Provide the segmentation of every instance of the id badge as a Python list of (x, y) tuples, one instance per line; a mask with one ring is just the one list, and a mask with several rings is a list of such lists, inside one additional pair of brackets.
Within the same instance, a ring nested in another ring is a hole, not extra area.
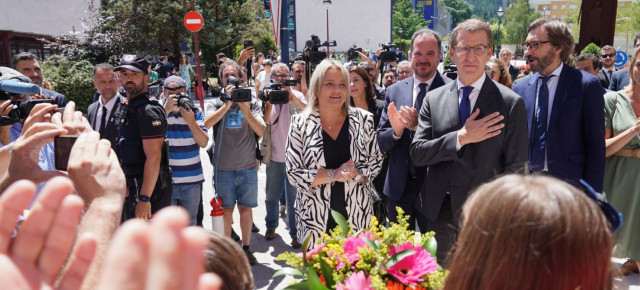
[(228, 114), (226, 124), (226, 128), (229, 129), (240, 129), (242, 126), (242, 118), (244, 118), (244, 115), (240, 112), (233, 112)]

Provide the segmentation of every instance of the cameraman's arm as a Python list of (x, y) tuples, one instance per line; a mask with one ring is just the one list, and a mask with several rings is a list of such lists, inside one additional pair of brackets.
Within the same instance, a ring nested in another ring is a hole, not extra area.
[(271, 124), (271, 118), (270, 118), (273, 105), (268, 101), (265, 102), (265, 108), (263, 116), (265, 116), (264, 120), (267, 127), (268, 126)]
[(232, 102), (230, 101), (224, 101), (223, 106), (219, 108), (214, 112), (207, 114), (204, 120), (204, 124), (206, 128), (211, 128), (211, 127), (219, 122), (227, 112), (231, 106)]
[(263, 116), (260, 108), (257, 103), (245, 102), (239, 102), (238, 104), (244, 116), (252, 130), (260, 137), (261, 137), (266, 127), (264, 123)]
[(254, 52), (254, 51), (253, 47), (247, 47), (241, 51), (240, 55), (237, 61), (238, 64), (242, 66), (247, 60), (248, 59), (253, 56)]
[(198, 145), (202, 148), (206, 148), (209, 138), (209, 137), (204, 126), (204, 117), (201, 110), (198, 110), (197, 115), (191, 110), (186, 110), (180, 106), (180, 112), (183, 118), (187, 124), (192, 134), (194, 139)]

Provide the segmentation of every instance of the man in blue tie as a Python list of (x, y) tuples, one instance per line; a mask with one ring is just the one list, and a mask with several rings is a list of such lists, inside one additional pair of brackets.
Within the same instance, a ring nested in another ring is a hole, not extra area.
[(423, 29), (414, 33), (412, 37), (410, 54), (411, 58), (411, 67), (414, 76), (398, 81), (386, 89), (385, 104), (377, 133), (380, 150), (386, 153), (389, 157), (389, 165), (384, 186), (384, 194), (388, 197), (387, 202), (388, 217), (391, 222), (396, 222), (397, 215), (396, 206), (400, 207), (409, 218), (409, 223), (413, 228), (416, 220), (423, 233), (426, 229), (426, 220), (417, 207), (420, 192), (427, 167), (419, 167), (412, 164), (409, 158), (409, 148), (418, 120), (418, 111), (428, 90), (433, 90), (452, 81), (441, 75), (436, 69), (442, 55), (441, 50), (441, 41), (438, 33), (429, 29)]
[(456, 62), (458, 70), (458, 80), (427, 93), (419, 113), (419, 123), (410, 149), (411, 161), (417, 166), (428, 166), (420, 194), (419, 207), (428, 220), (427, 230), (435, 232), (438, 243), (437, 258), (446, 265), (446, 255), (454, 244), (460, 210), (468, 195), (473, 189), (502, 173), (521, 171), (527, 160), (526, 112), (523, 100), (508, 88), (491, 80), (484, 72), (485, 64), (493, 54), (493, 34), (488, 23), (475, 19), (470, 19), (459, 24), (451, 33), (450, 58)]
[(524, 99), (526, 108), (530, 142), (529, 161), (529, 171), (534, 172), (542, 172), (576, 184), (583, 179), (599, 192), (602, 192), (605, 163), (604, 118), (604, 91), (598, 78), (593, 75), (564, 64), (564, 62), (573, 51), (574, 43), (572, 32), (563, 22), (549, 19), (538, 19), (529, 25), (525, 46), (525, 58), (534, 73), (516, 85), (513, 90)]

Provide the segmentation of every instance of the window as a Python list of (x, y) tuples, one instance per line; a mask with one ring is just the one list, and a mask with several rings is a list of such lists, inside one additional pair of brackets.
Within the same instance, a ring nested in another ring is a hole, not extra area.
[(561, 8), (563, 10), (567, 9), (566, 8), (566, 5), (562, 5)]
[(569, 6), (569, 9), (573, 10), (577, 9), (577, 6), (572, 4), (572, 5)]
[(557, 10), (558, 9), (557, 5), (553, 5), (552, 8), (552, 10)]

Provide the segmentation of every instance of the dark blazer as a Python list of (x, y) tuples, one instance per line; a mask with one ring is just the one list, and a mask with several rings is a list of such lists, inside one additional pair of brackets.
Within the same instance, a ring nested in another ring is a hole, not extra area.
[(57, 92), (42, 88), (42, 94), (48, 98), (54, 97), (55, 101), (59, 108), (65, 107), (67, 102), (65, 96)]
[[(598, 77), (600, 81), (601, 86), (604, 88), (608, 88), (610, 84), (610, 79), (608, 75), (606, 74), (604, 69), (601, 69), (598, 74)], [(614, 70), (614, 72), (612, 74), (616, 72)]]
[[(555, 95), (547, 132), (547, 164), (550, 175), (578, 185), (580, 179), (585, 179), (597, 192), (602, 192), (605, 166), (604, 109), (603, 89), (600, 85), (599, 79), (590, 74), (567, 65), (563, 65)], [(537, 73), (528, 77), (514, 87), (514, 91), (524, 99), (526, 105), (529, 137), (531, 137), (531, 132), (535, 109)]]
[[(119, 95), (116, 96), (117, 99), (109, 117), (108, 117), (106, 125), (106, 134), (103, 136), (99, 136), (103, 139), (106, 139), (110, 141), (113, 149), (115, 149), (115, 142), (117, 138), (117, 126), (115, 123), (115, 117), (121, 106), (124, 102), (125, 98)], [(86, 116), (90, 124), (95, 131), (100, 130), (95, 126), (96, 122), (97, 111), (101, 107), (99, 101), (93, 103), (88, 107)]]
[[(400, 81), (392, 85), (386, 90), (385, 103), (377, 133), (379, 146), (381, 151), (389, 155), (389, 164), (384, 187), (384, 194), (394, 200), (398, 200), (404, 192), (408, 173), (409, 173), (409, 150), (412, 138), (410, 130), (405, 129), (400, 139), (394, 141), (393, 134), (393, 130), (388, 119), (387, 108), (391, 102), (395, 102), (396, 107), (405, 106), (413, 107), (413, 82), (415, 78), (411, 77)], [(442, 86), (452, 81), (448, 78), (444, 77), (437, 72), (429, 89), (430, 91)], [(425, 172), (423, 167), (421, 172)]]
[(622, 69), (613, 73), (611, 79), (608, 89), (615, 92), (621, 90), (628, 85), (629, 85), (629, 67), (626, 67)]
[(510, 64), (508, 68), (508, 71), (511, 77), (512, 82), (516, 80), (518, 76), (519, 72), (519, 69), (514, 66)]
[(497, 111), (504, 117), (505, 126), (499, 135), (480, 142), (465, 145), (456, 152), (457, 131), (462, 128), (459, 112), (458, 90), (457, 81), (429, 93), (420, 111), (419, 122), (411, 147), (411, 158), (416, 165), (429, 167), (422, 187), (420, 209), (431, 222), (436, 220), (443, 202), (448, 191), (451, 197), (452, 211), (456, 217), (469, 193), (478, 186), (505, 172), (515, 172), (521, 170), (527, 160), (527, 149), (526, 112), (523, 100), (508, 88), (493, 81), (486, 77), (472, 111), (480, 109), (479, 119)]

